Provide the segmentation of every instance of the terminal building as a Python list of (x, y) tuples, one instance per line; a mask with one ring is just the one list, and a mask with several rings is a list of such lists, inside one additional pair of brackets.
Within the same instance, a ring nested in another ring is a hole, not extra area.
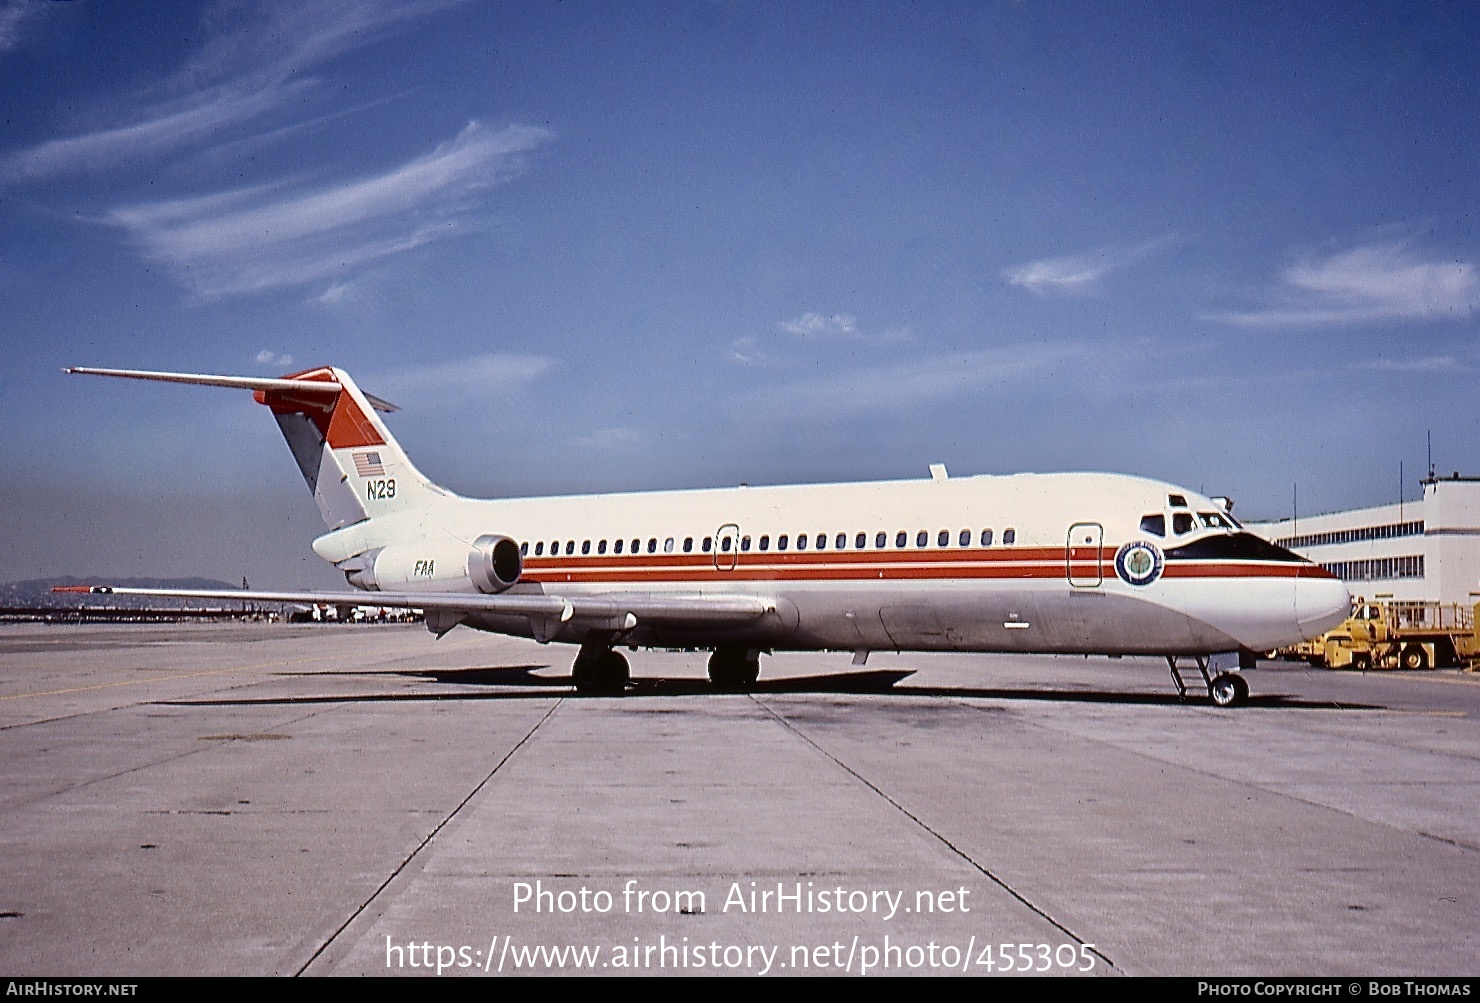
[(1422, 500), (1265, 523), (1246, 524), (1246, 528), (1322, 566), (1346, 582), (1353, 596), (1399, 602), (1433, 602), (1470, 606), (1480, 601), (1480, 478), (1455, 475), (1445, 478), (1431, 476), (1423, 480)]

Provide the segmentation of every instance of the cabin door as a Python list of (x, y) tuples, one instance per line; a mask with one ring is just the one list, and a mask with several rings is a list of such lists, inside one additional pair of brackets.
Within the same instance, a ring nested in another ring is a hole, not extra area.
[(1099, 523), (1080, 522), (1069, 526), (1066, 538), (1066, 574), (1070, 585), (1077, 588), (1094, 588), (1103, 584), (1104, 574), (1102, 554), (1103, 528)]
[(732, 572), (738, 563), (740, 531), (737, 524), (730, 523), (721, 526), (716, 532), (712, 555), (716, 570)]

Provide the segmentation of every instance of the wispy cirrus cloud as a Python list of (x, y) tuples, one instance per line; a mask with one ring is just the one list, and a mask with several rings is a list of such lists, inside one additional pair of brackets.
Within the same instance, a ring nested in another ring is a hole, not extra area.
[(641, 442), (641, 435), (628, 427), (608, 427), (596, 431), (586, 436), (576, 437), (568, 440), (569, 445), (577, 448), (601, 451), (627, 449), (634, 447)]
[(1097, 289), (1102, 279), (1110, 273), (1137, 263), (1169, 245), (1171, 238), (1160, 239), (1132, 245), (1114, 245), (1081, 254), (1041, 259), (1006, 269), (1000, 275), (1009, 284), (1023, 288), (1039, 296), (1060, 295), (1085, 295)]
[(383, 174), (314, 187), (299, 183), (259, 186), (199, 197), (123, 206), (109, 212), (104, 221), (129, 232), (144, 256), (169, 266), (180, 281), (204, 299), (213, 299), (337, 278), (365, 264), (472, 228), (467, 216), (474, 194), (511, 178), (525, 167), (525, 154), (552, 138), (546, 129), (515, 125), (492, 131), (474, 121), (452, 140)]
[(783, 321), (778, 326), (782, 331), (800, 337), (858, 337), (857, 318), (850, 314), (840, 313), (825, 316), (814, 312), (807, 312), (795, 318)]
[(1383, 372), (1433, 374), (1456, 373), (1454, 374), (1470, 372), (1471, 366), (1462, 360), (1452, 355), (1433, 355), (1414, 358), (1381, 358), (1357, 363), (1356, 368)]
[[(119, 102), (118, 119), (84, 131), (43, 142), (0, 161), (0, 180), (15, 182), (104, 170), (216, 140), (226, 131), (256, 122), (266, 129), (282, 129), (272, 113), (294, 113), (307, 94), (321, 86), (309, 73), (316, 67), (351, 50), (367, 45), (457, 0), (317, 0), (313, 2), (262, 1), (254, 3), (222, 3), (205, 13), (200, 29), (205, 41), (190, 60), (170, 77), (131, 94)], [(38, 5), (12, 1), (0, 10), (0, 52)]]
[(1208, 318), (1245, 327), (1274, 327), (1469, 318), (1480, 306), (1480, 274), (1471, 262), (1424, 260), (1402, 243), (1367, 245), (1318, 259), (1310, 259), (1286, 269), (1270, 305), (1252, 310), (1210, 314)]
[(23, 43), (28, 24), (38, 21), (47, 6), (40, 0), (4, 0), (0, 5), (0, 54), (19, 48)]
[(746, 408), (791, 415), (841, 418), (927, 406), (992, 383), (1020, 383), (1026, 379), (1050, 375), (1081, 353), (1083, 346), (1074, 342), (998, 346), (991, 349), (931, 355), (884, 365), (858, 367), (755, 391), (746, 401)]
[(409, 367), (380, 377), (381, 383), (400, 392), (484, 392), (497, 389), (506, 389), (531, 383), (555, 366), (555, 360), (549, 356), (515, 353), (486, 353), (464, 359)]

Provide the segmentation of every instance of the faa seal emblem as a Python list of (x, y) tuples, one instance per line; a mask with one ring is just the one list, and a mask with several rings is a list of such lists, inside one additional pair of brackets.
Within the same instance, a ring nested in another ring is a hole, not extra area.
[(1140, 586), (1148, 585), (1160, 577), (1164, 564), (1163, 554), (1154, 544), (1144, 541), (1134, 541), (1120, 546), (1115, 559), (1115, 566), (1119, 577), (1131, 585)]

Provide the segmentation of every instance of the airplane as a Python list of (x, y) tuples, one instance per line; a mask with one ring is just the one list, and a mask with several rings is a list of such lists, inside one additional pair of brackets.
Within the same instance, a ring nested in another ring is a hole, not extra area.
[(489, 500), (465, 499), (429, 481), (412, 464), (378, 415), (397, 408), (362, 391), (345, 371), (329, 366), (268, 378), (72, 367), (63, 372), (244, 389), (273, 413), (328, 528), (312, 545), (359, 593), (159, 590), (77, 586), (74, 591), (422, 609), (428, 629), (439, 638), (457, 626), (579, 646), (571, 674), (578, 693), (615, 694), (627, 688), (631, 672), (619, 646), (710, 650), (708, 677), (721, 690), (742, 690), (757, 682), (760, 654), (782, 650), (851, 651), (858, 666), (874, 651), (1055, 653), (1165, 656), (1180, 697), (1201, 680), (1214, 706), (1242, 704), (1250, 692), (1242, 673), (1259, 653), (1318, 636), (1347, 617), (1352, 603), (1345, 585), (1326, 570), (1243, 529), (1227, 502), (1158, 481), (1117, 474), (1067, 473), (953, 477), (938, 463), (923, 480), (730, 488)]

